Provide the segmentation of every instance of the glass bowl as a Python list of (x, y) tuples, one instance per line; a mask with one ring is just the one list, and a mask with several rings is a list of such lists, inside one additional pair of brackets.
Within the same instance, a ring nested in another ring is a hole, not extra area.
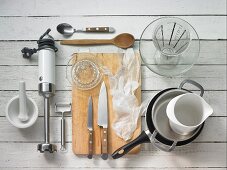
[(149, 69), (155, 73), (162, 76), (171, 77), (183, 74), (191, 68), (199, 57), (200, 47), (200, 43), (198, 35), (196, 31), (189, 23), (182, 19), (174, 17), (164, 17), (155, 20), (148, 25), (144, 30), (140, 38), (139, 47), (140, 54), (143, 62), (147, 67)]
[[(68, 80), (70, 83), (71, 84), (76, 86), (76, 88), (83, 90), (88, 90), (93, 88), (99, 84), (102, 79), (102, 75), (98, 62), (96, 61), (94, 56), (90, 56), (89, 54), (84, 54), (86, 57), (78, 58), (77, 55), (72, 57), (68, 63), (67, 67), (66, 68), (66, 76)], [(83, 54), (80, 53), (80, 56), (83, 55)]]

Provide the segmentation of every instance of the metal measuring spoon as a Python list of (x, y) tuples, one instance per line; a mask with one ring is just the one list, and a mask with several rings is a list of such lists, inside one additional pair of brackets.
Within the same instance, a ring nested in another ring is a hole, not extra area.
[(70, 24), (66, 23), (62, 23), (57, 26), (57, 31), (61, 34), (65, 36), (70, 36), (74, 34), (76, 32), (94, 32), (98, 33), (96, 32), (103, 33), (111, 33), (115, 32), (115, 29), (111, 27), (87, 27), (84, 29), (74, 29)]

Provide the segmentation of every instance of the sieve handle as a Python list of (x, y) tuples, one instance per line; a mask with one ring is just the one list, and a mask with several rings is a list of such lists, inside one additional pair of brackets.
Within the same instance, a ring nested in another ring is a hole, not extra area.
[(187, 79), (183, 81), (182, 81), (180, 85), (179, 84), (179, 89), (182, 89), (183, 87), (186, 83), (191, 84), (197, 87), (200, 91), (200, 96), (202, 97), (204, 93), (204, 88), (198, 83), (192, 80), (188, 79)]
[(159, 149), (164, 151), (169, 152), (171, 151), (176, 147), (177, 141), (173, 141), (173, 143), (170, 147), (161, 143), (156, 140), (156, 135), (159, 133), (155, 130), (151, 136), (150, 135), (150, 140), (153, 145)]

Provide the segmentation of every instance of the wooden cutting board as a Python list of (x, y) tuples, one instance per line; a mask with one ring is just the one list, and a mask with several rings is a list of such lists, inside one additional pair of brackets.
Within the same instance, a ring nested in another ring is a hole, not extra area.
[[(74, 153), (78, 155), (88, 155), (88, 145), (89, 135), (87, 127), (88, 100), (89, 96), (92, 96), (93, 102), (93, 127), (94, 131), (93, 140), (93, 154), (101, 154), (101, 130), (97, 123), (98, 105), (98, 100), (101, 83), (99, 83), (96, 87), (90, 90), (81, 90), (77, 89), (73, 84), (72, 89), (72, 148)], [(100, 64), (105, 66), (109, 68), (114, 75), (118, 71), (121, 64), (122, 59), (123, 55), (122, 53), (92, 53), (77, 53), (72, 56), (77, 59), (75, 60), (88, 59), (91, 57), (96, 60)], [(105, 81), (106, 87), (107, 87), (108, 99), (109, 120), (108, 129), (108, 153), (111, 154), (117, 149), (123, 145), (127, 143), (122, 139), (116, 135), (112, 129), (112, 125), (114, 121), (115, 116), (112, 105), (112, 101), (109, 89), (109, 82), (107, 76), (103, 76), (103, 80), (100, 82)], [(140, 134), (141, 130), (141, 118), (139, 118), (136, 131), (135, 131), (132, 139), (134, 139)], [(139, 103), (141, 102), (141, 86), (137, 89), (136, 93)], [(134, 149), (129, 153), (134, 154), (140, 152), (140, 145)], [(137, 55), (137, 56), (139, 60), (139, 55)]]

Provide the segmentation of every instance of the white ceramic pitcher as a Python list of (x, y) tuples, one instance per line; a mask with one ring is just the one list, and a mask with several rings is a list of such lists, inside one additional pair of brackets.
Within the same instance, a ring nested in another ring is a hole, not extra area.
[(169, 119), (170, 126), (174, 132), (175, 132), (181, 135), (186, 135), (193, 131), (194, 130), (204, 122), (213, 112), (213, 110), (209, 104), (200, 96), (196, 94), (192, 93), (187, 93), (178, 96), (172, 99), (168, 104), (166, 110), (167, 115)]

